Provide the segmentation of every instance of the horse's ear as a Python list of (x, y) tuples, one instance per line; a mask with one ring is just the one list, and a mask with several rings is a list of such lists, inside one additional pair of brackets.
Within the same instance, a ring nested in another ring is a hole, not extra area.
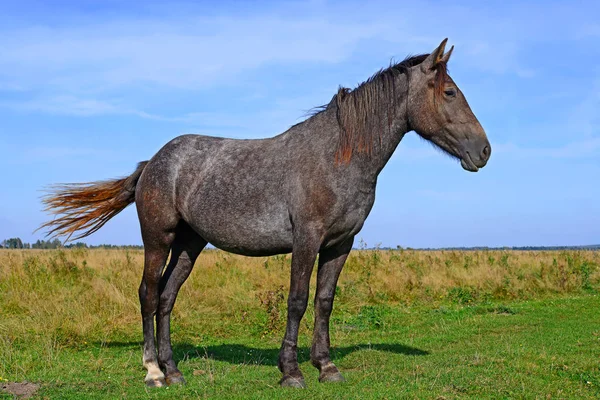
[(454, 46), (451, 46), (450, 50), (443, 55), (441, 61), (441, 62), (448, 63), (449, 60), (454, 48)]
[[(426, 73), (434, 69), (435, 65), (439, 63), (439, 62), (443, 60), (445, 47), (448, 40), (446, 37), (437, 48), (421, 63), (421, 67), (422, 71)], [(451, 53), (452, 49), (451, 51), (448, 53)], [(448, 57), (449, 59), (449, 54)]]

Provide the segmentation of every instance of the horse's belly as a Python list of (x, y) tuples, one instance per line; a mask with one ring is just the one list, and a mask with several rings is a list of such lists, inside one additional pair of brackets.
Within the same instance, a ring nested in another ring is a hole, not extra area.
[(188, 222), (201, 237), (216, 247), (233, 253), (250, 256), (266, 256), (291, 252), (293, 239), (292, 228), (288, 218), (282, 213), (278, 215), (247, 215), (236, 213), (234, 209), (229, 212), (215, 212), (211, 214), (189, 218)]
[(230, 231), (226, 232), (207, 233), (205, 239), (216, 247), (233, 253), (250, 256), (267, 256), (292, 252), (292, 233), (282, 230), (281, 231), (272, 229), (265, 230), (252, 226), (251, 220), (245, 229), (238, 229), (238, 232), (234, 233)]

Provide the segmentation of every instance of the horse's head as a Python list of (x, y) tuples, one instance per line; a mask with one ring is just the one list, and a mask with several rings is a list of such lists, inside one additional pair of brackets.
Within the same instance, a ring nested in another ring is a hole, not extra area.
[(447, 63), (451, 55), (453, 47), (446, 53), (444, 53), (447, 38), (422, 62), (410, 69), (408, 113), (410, 127), (417, 132), (420, 136), (429, 141), (450, 155), (460, 160), (462, 167), (466, 170), (474, 172), (486, 165), (491, 153), (491, 147), (484, 130), (470, 108), (463, 94), (447, 72)]

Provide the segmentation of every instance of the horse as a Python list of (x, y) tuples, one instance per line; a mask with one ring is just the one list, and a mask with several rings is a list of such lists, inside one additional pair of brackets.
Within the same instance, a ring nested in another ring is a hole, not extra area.
[(278, 359), (278, 367), (282, 374), (280, 385), (286, 387), (306, 387), (297, 359), (297, 344), (299, 324), (307, 307), (310, 278), (318, 256), (314, 330), (310, 355), (312, 364), (318, 369), (320, 382), (344, 381), (343, 376), (330, 358), (329, 324), (337, 281), (357, 235), (374, 205), (377, 178), (406, 133), (413, 131), (460, 162), (463, 169), (474, 172), (485, 166), (491, 154), (491, 147), (484, 130), (458, 87), (448, 74), (447, 65), (454, 47), (445, 53), (447, 38), (432, 53), (408, 57), (379, 71), (352, 90), (340, 87), (329, 103), (313, 110), (306, 120), (271, 138), (246, 140), (194, 135), (178, 136), (162, 147), (150, 160), (139, 163), (134, 173), (125, 178), (53, 187), (43, 200), (47, 210), (56, 214), (55, 219), (42, 225), (49, 235), (81, 238), (90, 235), (130, 204), (136, 202), (144, 248), (144, 267), (139, 292), (143, 330), (143, 364), (147, 371), (145, 385), (152, 387), (186, 383), (174, 360), (170, 337), (170, 316), (180, 288), (190, 274), (197, 258), (208, 243), (222, 250), (248, 256), (268, 256), (292, 252), (290, 287), (287, 302), (287, 324)]

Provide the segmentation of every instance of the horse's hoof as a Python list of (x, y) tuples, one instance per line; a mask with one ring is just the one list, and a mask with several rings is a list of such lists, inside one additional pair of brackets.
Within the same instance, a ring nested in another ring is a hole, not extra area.
[(152, 388), (157, 387), (161, 387), (166, 386), (166, 382), (164, 378), (157, 378), (155, 379), (151, 379), (145, 380), (145, 383), (147, 387)]
[(338, 372), (334, 372), (325, 374), (321, 374), (319, 377), (319, 382), (323, 383), (326, 382), (345, 382), (345, 379), (339, 371)]
[(303, 388), (306, 388), (305, 382), (303, 378), (302, 377), (298, 377), (286, 376), (281, 379), (280, 384), (281, 387)]
[(167, 375), (166, 380), (166, 384), (170, 386), (175, 385), (183, 385), (187, 384), (182, 374), (174, 374), (170, 375)]

